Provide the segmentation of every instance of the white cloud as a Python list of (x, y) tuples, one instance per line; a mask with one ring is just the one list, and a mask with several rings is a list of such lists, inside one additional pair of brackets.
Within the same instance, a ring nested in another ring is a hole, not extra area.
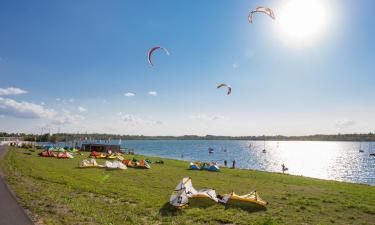
[(164, 125), (165, 123), (161, 121), (155, 121), (155, 124), (158, 125)]
[(0, 114), (19, 118), (53, 118), (56, 114), (55, 110), (51, 109), (45, 108), (41, 105), (36, 104), (27, 102), (18, 102), (12, 99), (4, 98), (0, 97)]
[(78, 106), (78, 111), (82, 113), (82, 112), (86, 112), (87, 110), (87, 109), (81, 106)]
[(224, 120), (226, 118), (224, 116), (220, 115), (215, 115), (211, 117), (211, 120), (216, 121), (220, 120)]
[(62, 104), (66, 105), (70, 103), (73, 103), (74, 101), (75, 100), (71, 98), (69, 99), (63, 99), (61, 100)]
[(232, 65), (233, 68), (236, 69), (239, 67), (239, 63), (238, 62), (234, 62)]
[(160, 120), (154, 121), (150, 119), (144, 119), (138, 116), (133, 115), (129, 114), (125, 114), (121, 112), (117, 113), (117, 114), (121, 119), (121, 121), (129, 125), (163, 125), (165, 124), (161, 121)]
[(19, 88), (9, 87), (7, 88), (0, 88), (0, 96), (15, 95), (25, 94), (28, 92), (24, 90)]
[(142, 123), (143, 121), (143, 120), (136, 116), (135, 116), (128, 114), (124, 114), (126, 115), (122, 115), (122, 121), (126, 123)]
[(61, 101), (61, 99), (59, 98), (54, 99), (57, 101)]
[(123, 96), (128, 97), (134, 97), (135, 95), (135, 93), (129, 92), (123, 94), (125, 95)]
[(352, 120), (344, 119), (342, 120), (337, 120), (334, 125), (339, 128), (341, 129), (345, 129), (356, 125), (356, 122)]
[(211, 115), (201, 114), (198, 114), (190, 116), (191, 119), (198, 120), (213, 121), (217, 121), (224, 120), (225, 118), (224, 116), (220, 115)]
[(54, 118), (52, 122), (53, 124), (58, 125), (76, 124), (77, 124), (81, 121), (85, 119), (86, 118), (80, 115), (72, 114), (71, 113), (71, 112), (67, 110), (63, 110), (62, 113), (61, 113)]
[(158, 93), (155, 91), (149, 91), (148, 94), (152, 96), (157, 96)]

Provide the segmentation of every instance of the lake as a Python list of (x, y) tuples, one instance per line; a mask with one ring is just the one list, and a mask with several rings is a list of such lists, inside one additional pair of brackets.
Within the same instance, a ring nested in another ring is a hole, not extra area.
[[(238, 168), (259, 170), (273, 172), (281, 172), (281, 164), (285, 164), (288, 168), (288, 173), (295, 175), (299, 175), (317, 178), (375, 185), (375, 156), (370, 156), (369, 153), (375, 153), (375, 143), (371, 142), (362, 143), (356, 142), (293, 141), (252, 141), (237, 141), (227, 140), (223, 141), (213, 140), (149, 140), (136, 141), (130, 140), (128, 141), (122, 141), (122, 146), (128, 148), (134, 149), (137, 154), (170, 158), (191, 161), (216, 161), (221, 165), (225, 159), (231, 166), (232, 160), (236, 160), (236, 167)], [(213, 148), (214, 152), (210, 155), (207, 148)], [(360, 147), (365, 152), (359, 152)], [(265, 147), (266, 153), (261, 152)]]

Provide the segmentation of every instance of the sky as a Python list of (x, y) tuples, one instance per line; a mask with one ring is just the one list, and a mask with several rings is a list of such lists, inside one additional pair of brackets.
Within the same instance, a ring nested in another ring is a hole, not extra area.
[[(302, 40), (293, 39), (285, 33), (277, 17), (291, 0), (267, 0), (261, 1), (239, 0), (178, 1), (170, 0), (151, 1), (141, 0), (71, 0), (59, 1), (39, 0), (35, 1), (1, 0), (0, 5), (0, 131), (36, 133), (57, 132), (85, 133), (89, 132), (140, 135), (255, 135), (296, 135), (374, 132), (375, 122), (375, 108), (373, 103), (375, 98), (375, 17), (373, 13), (375, 2), (371, 0), (320, 0), (325, 12), (323, 21), (316, 33)], [(274, 10), (276, 17), (275, 22), (266, 15), (256, 15), (252, 24), (247, 21), (248, 13), (258, 5), (268, 6)], [(147, 53), (150, 48), (159, 45), (165, 47), (170, 53), (169, 57), (162, 50), (153, 53), (153, 67), (148, 64)], [(232, 86), (232, 94), (228, 96), (225, 89), (215, 89), (219, 83), (226, 83)], [(301, 11), (299, 16), (317, 14), (312, 7)]]

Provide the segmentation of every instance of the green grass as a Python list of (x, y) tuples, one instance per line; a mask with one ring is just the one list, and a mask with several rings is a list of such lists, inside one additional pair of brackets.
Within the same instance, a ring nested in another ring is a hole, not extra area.
[[(280, 174), (255, 171), (223, 169), (220, 173), (187, 170), (188, 162), (164, 159), (165, 165), (158, 165), (152, 164), (151, 170), (131, 169), (123, 171), (108, 171), (104, 169), (81, 169), (77, 168), (79, 162), (88, 156), (80, 156), (69, 160), (37, 157), (37, 152), (19, 149), (11, 149), (5, 157), (0, 161), (0, 165), (6, 176), (8, 182), (21, 200), (23, 207), (29, 209), (40, 223), (47, 224), (270, 224), (374, 224), (375, 218), (375, 187), (364, 185), (335, 182)], [(190, 208), (182, 210), (177, 210), (171, 207), (168, 202), (171, 193), (182, 178), (190, 176), (196, 189), (208, 187), (216, 189), (218, 193), (228, 193), (233, 190), (239, 194), (244, 194), (257, 189), (261, 197), (269, 202), (266, 210), (261, 210), (247, 205), (233, 205), (226, 207), (222, 205), (194, 201)], [(141, 160), (143, 156), (135, 156)], [(149, 157), (154, 160), (160, 158)]]

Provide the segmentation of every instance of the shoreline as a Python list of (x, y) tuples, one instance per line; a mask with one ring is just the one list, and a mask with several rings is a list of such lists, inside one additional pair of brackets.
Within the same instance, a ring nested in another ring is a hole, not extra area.
[[(294, 174), (278, 172), (273, 171), (259, 170), (255, 169), (251, 169), (236, 167), (234, 170), (252, 171), (256, 172), (260, 172), (276, 174), (292, 176), (304, 178), (309, 179), (316, 179), (322, 181), (327, 181), (344, 183), (351, 184), (363, 185), (373, 187), (375, 187), (375, 184), (358, 183), (356, 182), (345, 181), (330, 179), (326, 179), (314, 177), (307, 176)], [(182, 162), (190, 163), (191, 162), (197, 162), (199, 161), (188, 160), (184, 160), (177, 158), (168, 157), (155, 155), (143, 154), (136, 154), (133, 156), (138, 156), (147, 158), (148, 157), (152, 157), (164, 159), (174, 160)], [(220, 164), (219, 165), (220, 169), (224, 168), (227, 169), (233, 170), (231, 167), (225, 167)], [(188, 168), (188, 163), (186, 167)]]
[[(152, 164), (150, 170), (144, 170), (129, 168), (123, 171), (107, 170), (99, 168), (78, 169), (79, 162), (87, 158), (88, 153), (71, 159), (60, 159), (39, 157), (37, 153), (24, 149), (14, 149), (0, 162), (9, 180), (10, 185), (24, 203), (26, 208), (31, 210), (34, 216), (42, 221), (48, 221), (59, 224), (63, 223), (68, 224), (86, 223), (97, 224), (144, 224), (144, 220), (152, 224), (168, 223), (181, 224), (199, 224), (216, 223), (247, 224), (249, 220), (257, 224), (266, 224), (270, 221), (274, 224), (330, 224), (334, 222), (340, 224), (350, 223), (355, 224), (371, 224), (375, 219), (375, 188), (368, 185), (326, 180), (283, 174), (252, 170), (223, 168), (221, 172), (196, 171), (188, 170), (186, 161), (157, 157), (137, 155), (125, 155), (125, 159), (135, 157), (139, 159), (149, 158), (154, 161), (158, 159), (164, 160), (165, 165)], [(227, 209), (220, 205), (206, 206), (194, 206), (182, 211), (177, 211), (169, 205), (169, 198), (176, 185), (184, 177), (192, 177), (194, 188), (215, 188), (219, 194), (234, 191), (239, 194), (245, 194), (256, 189), (262, 198), (270, 203), (265, 211), (256, 211), (252, 208), (243, 208), (234, 205)], [(98, 163), (102, 164), (105, 160), (97, 159)]]

